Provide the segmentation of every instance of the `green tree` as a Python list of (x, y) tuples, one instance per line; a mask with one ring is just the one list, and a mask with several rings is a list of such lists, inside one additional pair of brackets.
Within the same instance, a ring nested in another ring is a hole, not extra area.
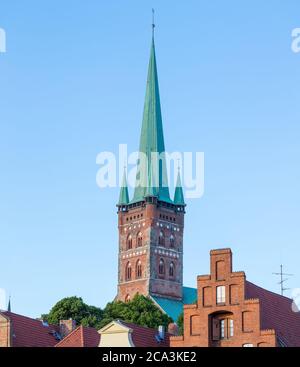
[(99, 328), (99, 326), (103, 316), (103, 311), (99, 308), (85, 304), (80, 297), (72, 296), (74, 297), (70, 297), (64, 298), (55, 304), (50, 311), (49, 314), (43, 315), (42, 314), (42, 318), (51, 324), (58, 324), (60, 320), (65, 320), (71, 318), (76, 321), (77, 325), (89, 326), (92, 327)]
[(103, 312), (103, 318), (100, 323), (100, 327), (104, 326), (113, 320), (119, 319), (128, 322), (134, 323), (138, 325), (156, 328), (160, 325), (167, 327), (169, 323), (173, 321), (169, 316), (165, 314), (155, 305), (151, 299), (142, 295), (135, 295), (133, 299), (126, 303), (119, 301), (108, 303)]
[(184, 313), (182, 312), (178, 317), (177, 323), (179, 335), (183, 335), (184, 329)]

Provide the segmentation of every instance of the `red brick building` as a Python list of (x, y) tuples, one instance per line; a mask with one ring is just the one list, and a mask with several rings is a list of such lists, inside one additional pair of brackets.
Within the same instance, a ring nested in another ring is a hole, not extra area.
[(210, 251), (210, 274), (197, 277), (197, 303), (184, 306), (184, 331), (183, 336), (171, 337), (170, 347), (232, 347), (251, 346), (260, 347), (291, 346), (300, 346), (300, 314), (292, 311), (292, 300), (259, 287), (247, 281), (243, 271), (232, 272), (232, 253), (230, 248)]

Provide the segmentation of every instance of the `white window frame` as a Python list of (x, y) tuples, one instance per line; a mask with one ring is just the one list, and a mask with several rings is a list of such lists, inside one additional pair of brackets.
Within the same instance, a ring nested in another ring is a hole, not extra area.
[(220, 304), (224, 304), (226, 301), (226, 287), (224, 286), (217, 286), (216, 290), (217, 302), (215, 303)]
[(229, 337), (233, 337), (234, 335), (234, 321), (233, 319), (229, 319), (228, 321), (229, 325), (228, 324)]

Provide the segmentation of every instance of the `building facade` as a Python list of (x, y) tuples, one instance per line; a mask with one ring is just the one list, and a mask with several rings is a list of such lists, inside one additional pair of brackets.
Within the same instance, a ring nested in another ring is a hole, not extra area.
[(197, 303), (189, 305), (184, 305), (184, 332), (182, 336), (171, 337), (171, 347), (262, 347), (289, 346), (300, 346), (300, 337), (298, 331), (300, 327), (300, 314), (292, 311), (292, 300), (259, 287), (247, 281), (243, 271), (232, 272), (232, 253), (230, 248), (210, 251), (210, 274), (197, 277)]
[(117, 300), (128, 301), (137, 293), (144, 295), (170, 299), (181, 302), (183, 298), (183, 238), (185, 206), (179, 172), (174, 197), (170, 198), (168, 183), (161, 110), (155, 52), (154, 39), (152, 40), (145, 100), (139, 152), (135, 190), (131, 201), (129, 198), (125, 171), (118, 205), (119, 254), (118, 265), (118, 289)]

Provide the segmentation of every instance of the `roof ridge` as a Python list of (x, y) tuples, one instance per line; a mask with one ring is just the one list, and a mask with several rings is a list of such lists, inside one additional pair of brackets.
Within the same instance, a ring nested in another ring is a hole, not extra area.
[(81, 326), (80, 324), (78, 327), (77, 327), (73, 330), (65, 337), (56, 344), (55, 347), (59, 346), (62, 342), (64, 342), (72, 336)]
[[(9, 316), (9, 315), (13, 315), (27, 319), (41, 323), (43, 322), (43, 320), (27, 316), (23, 315), (8, 311), (0, 311), (0, 314), (3, 314)], [(49, 327), (53, 326), (54, 327), (58, 327), (58, 325), (54, 324), (50, 324), (47, 322)]]
[(246, 282), (258, 288), (262, 289), (262, 290), (272, 294), (281, 298), (291, 301), (293, 301), (293, 299), (280, 294), (273, 291), (271, 291), (256, 284), (247, 280), (246, 281)]

